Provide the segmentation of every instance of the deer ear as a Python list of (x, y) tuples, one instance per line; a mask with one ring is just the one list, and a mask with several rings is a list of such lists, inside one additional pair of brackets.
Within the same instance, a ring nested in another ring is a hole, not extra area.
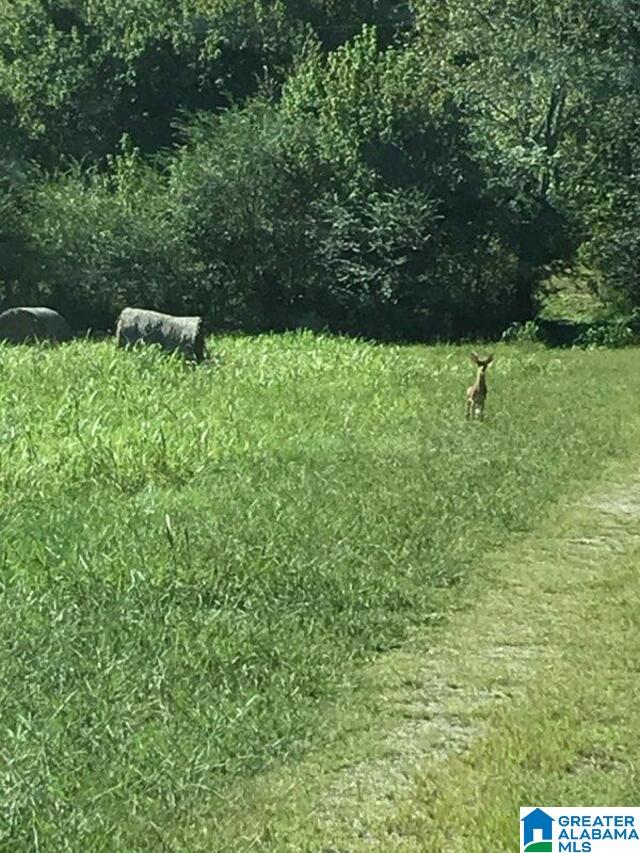
[(478, 354), (474, 351), (472, 351), (470, 356), (471, 362), (477, 365), (479, 362), (479, 358)]
[(487, 366), (491, 363), (492, 363), (494, 359), (494, 355), (492, 354), (491, 354), (486, 358), (486, 362)]

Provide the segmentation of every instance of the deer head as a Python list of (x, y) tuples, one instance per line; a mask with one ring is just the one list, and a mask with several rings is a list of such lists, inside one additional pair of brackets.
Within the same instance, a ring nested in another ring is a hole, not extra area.
[(487, 368), (492, 362), (494, 357), (493, 354), (489, 355), (485, 358), (481, 358), (474, 350), (471, 354), (471, 361), (484, 372)]

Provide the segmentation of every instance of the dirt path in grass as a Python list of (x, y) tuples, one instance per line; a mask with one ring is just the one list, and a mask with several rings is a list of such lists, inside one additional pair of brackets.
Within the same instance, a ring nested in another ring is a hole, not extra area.
[[(611, 471), (606, 481), (564, 506), (535, 534), (520, 538), (501, 553), (490, 556), (469, 587), (467, 605), (448, 618), (442, 628), (413, 639), (402, 650), (385, 655), (365, 674), (374, 700), (368, 708), (342, 709), (341, 715), (352, 713), (351, 735), (345, 735), (340, 751), (259, 779), (229, 820), (208, 827), (220, 849), (253, 849), (279, 851), (429, 851), (482, 850), (484, 842), (474, 838), (475, 829), (443, 831), (449, 809), (456, 812), (456, 797), (468, 796), (464, 809), (472, 810), (473, 790), (489, 786), (492, 769), (498, 777), (513, 762), (512, 794), (495, 794), (496, 809), (513, 809), (518, 773), (525, 774), (527, 759), (512, 742), (499, 743), (506, 714), (517, 708), (521, 726), (538, 726), (542, 738), (575, 709), (573, 696), (580, 694), (590, 708), (584, 672), (602, 673), (607, 679), (637, 641), (637, 626), (620, 617), (639, 605), (637, 561), (640, 550), (640, 476), (628, 466)], [(603, 721), (620, 710), (624, 684), (612, 679), (612, 696), (601, 695)], [(497, 744), (494, 758), (468, 758), (480, 743), (493, 739)], [(494, 850), (511, 849), (506, 842), (500, 847), (494, 828)], [(533, 708), (539, 704), (548, 716), (536, 717)], [(344, 716), (337, 722), (347, 731)], [(443, 801), (437, 808), (429, 798)]]

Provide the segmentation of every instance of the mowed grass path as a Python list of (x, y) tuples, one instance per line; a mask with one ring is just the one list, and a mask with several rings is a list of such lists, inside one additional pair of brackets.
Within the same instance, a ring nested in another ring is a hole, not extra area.
[(369, 853), (486, 853), (487, 849), (508, 853), (518, 848), (520, 805), (637, 806), (640, 787), (640, 716), (637, 705), (637, 681), (640, 670), (640, 584), (640, 487), (639, 456), (629, 465), (614, 464), (592, 491), (561, 503), (556, 516), (487, 559), (467, 586), (467, 602), (440, 627), (419, 632), (401, 649), (382, 655), (362, 672), (362, 689), (368, 691), (369, 702), (343, 708), (338, 720), (343, 735), (337, 749), (321, 751), (292, 767), (274, 770), (240, 789), (231, 808), (208, 815), (185, 839), (185, 850), (215, 850)]
[(170, 844), (205, 814), (225, 807), (227, 793), (259, 771), (296, 758), (336, 739), (332, 703), (358, 694), (358, 672), (375, 654), (399, 645), (409, 633), (443, 618), (489, 552), (543, 520), (559, 496), (595, 477), (606, 460), (640, 448), (640, 355), (636, 352), (558, 352), (501, 346), (490, 372), (489, 419), (483, 424), (464, 423), (463, 389), (472, 377), (466, 348), (383, 347), (304, 335), (212, 341), (217, 361), (196, 371), (152, 351), (123, 354), (111, 342), (0, 350), (0, 548), (1, 642), (0, 841), (13, 850), (142, 850)]

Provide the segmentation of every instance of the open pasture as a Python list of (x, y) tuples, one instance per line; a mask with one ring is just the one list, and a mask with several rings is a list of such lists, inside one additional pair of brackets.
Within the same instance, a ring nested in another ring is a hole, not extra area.
[(166, 849), (204, 803), (223, 809), (226, 788), (332, 740), (331, 701), (353, 690), (359, 665), (402, 642), (408, 631), (447, 618), (441, 602), (453, 601), (488, 553), (548, 518), (557, 499), (596, 477), (607, 460), (632, 454), (640, 445), (640, 356), (637, 351), (552, 351), (529, 345), (498, 345), (488, 378), (485, 422), (464, 421), (464, 390), (474, 379), (467, 346), (389, 347), (304, 334), (212, 340), (213, 361), (196, 369), (152, 350), (119, 353), (112, 342), (0, 348), (0, 558), (1, 638), (0, 841), (10, 850)]

